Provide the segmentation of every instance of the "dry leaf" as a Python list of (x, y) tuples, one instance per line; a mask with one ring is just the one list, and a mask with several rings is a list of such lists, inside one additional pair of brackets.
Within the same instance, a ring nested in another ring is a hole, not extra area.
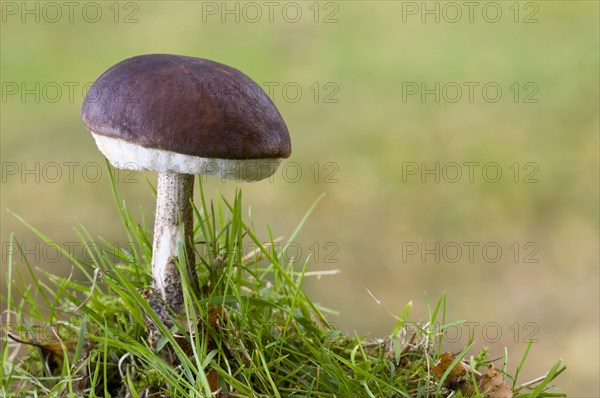
[(219, 379), (218, 374), (215, 370), (210, 370), (207, 375), (208, 384), (209, 384), (212, 393), (218, 393), (220, 392), (219, 383)]
[(77, 347), (77, 342), (63, 342), (57, 339), (52, 341), (38, 342), (21, 340), (21, 339), (15, 337), (9, 333), (8, 337), (14, 341), (23, 344), (38, 347), (41, 351), (43, 359), (49, 372), (54, 375), (56, 371), (60, 372), (63, 366), (64, 358), (64, 354), (65, 350), (71, 361), (71, 359), (75, 352)]
[[(458, 361), (453, 367), (444, 381), (443, 386), (449, 389), (462, 392), (464, 396), (471, 396), (476, 392), (472, 382), (472, 376), (477, 380), (481, 379), (482, 375), (476, 370), (472, 368), (466, 363), (462, 361)], [(455, 359), (457, 354), (446, 352), (441, 356), (439, 360), (432, 369), (432, 372), (439, 381)]]
[(486, 398), (512, 398), (513, 394), (512, 390), (505, 384), (504, 379), (504, 375), (502, 371), (495, 369), (492, 364), (484, 376), (479, 384), (479, 392), (486, 394)]
[[(459, 361), (452, 369), (448, 375), (444, 382), (444, 387), (450, 387), (455, 384), (461, 377), (467, 374), (469, 368), (466, 364), (461, 361)], [(443, 375), (452, 363), (455, 357), (452, 353), (446, 351), (440, 358), (440, 359), (431, 370), (432, 372), (440, 381)]]

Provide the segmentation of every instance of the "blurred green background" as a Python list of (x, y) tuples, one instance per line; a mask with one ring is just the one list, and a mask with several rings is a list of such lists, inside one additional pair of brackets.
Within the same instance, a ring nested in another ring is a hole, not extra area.
[[(571, 397), (598, 397), (599, 254), (598, 250), (599, 4), (589, 1), (517, 2), (476, 2), (471, 15), (464, 3), (386, 1), (257, 3), (176, 1), (61, 3), (3, 1), (2, 6), (1, 45), (2, 258), (0, 280), (4, 290), (9, 235), (12, 231), (26, 245), (32, 265), (59, 274), (68, 274), (71, 267), (5, 211), (8, 207), (57, 241), (81, 253), (73, 227), (81, 223), (94, 234), (115, 243), (124, 240), (101, 155), (78, 117), (87, 86), (110, 66), (130, 56), (147, 53), (172, 53), (208, 58), (239, 68), (270, 91), (291, 132), (294, 152), (273, 180), (242, 186), (246, 205), (251, 205), (255, 225), (267, 240), (267, 223), (275, 235), (289, 236), (310, 205), (323, 191), (326, 195), (304, 228), (290, 257), (312, 255), (310, 271), (341, 269), (340, 275), (308, 280), (306, 288), (316, 301), (341, 313), (330, 318), (345, 331), (381, 336), (390, 333), (395, 320), (367, 294), (367, 288), (395, 314), (413, 299), (415, 320), (427, 318), (425, 292), (432, 302), (447, 290), (449, 305), (448, 318), (471, 321), (478, 346), (489, 345), (494, 356), (501, 356), (504, 345), (510, 349), (510, 367), (514, 370), (530, 336), (536, 339), (521, 382), (543, 374), (557, 358), (564, 357), (569, 369), (559, 382)], [(119, 194), (138, 215), (143, 211), (151, 222), (155, 203), (146, 180), (156, 182), (154, 173), (119, 174)], [(208, 179), (207, 192), (231, 195), (240, 184)], [(465, 326), (446, 343), (450, 350), (467, 341), (469, 328)], [(410, 95), (408, 90), (422, 85), (440, 94)], [(470, 181), (466, 162), (479, 162)], [(423, 170), (433, 168), (439, 164), (439, 181)], [(425, 250), (437, 247), (439, 261)], [(461, 165), (462, 177), (456, 178), (456, 164)], [(498, 168), (503, 172), (498, 181), (492, 180)], [(467, 245), (475, 245), (472, 260)]]

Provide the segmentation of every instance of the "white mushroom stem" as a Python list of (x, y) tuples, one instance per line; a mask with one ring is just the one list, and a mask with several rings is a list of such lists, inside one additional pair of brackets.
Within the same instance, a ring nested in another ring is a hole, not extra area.
[[(181, 269), (187, 271), (187, 279), (191, 282), (191, 286), (196, 286), (196, 273), (194, 268), (195, 260), (193, 242), (193, 214), (191, 202), (193, 197), (194, 175), (171, 173), (159, 173), (157, 187), (157, 199), (152, 258), (152, 271), (154, 288), (175, 313), (179, 313), (183, 303), (182, 284), (182, 279), (175, 264), (178, 260)], [(179, 244), (184, 244), (186, 259), (179, 258)]]

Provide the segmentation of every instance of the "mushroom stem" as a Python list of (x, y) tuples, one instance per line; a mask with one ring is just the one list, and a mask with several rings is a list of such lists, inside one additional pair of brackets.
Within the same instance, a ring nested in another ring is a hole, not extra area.
[[(181, 270), (187, 270), (187, 279), (195, 289), (197, 281), (194, 265), (195, 261), (193, 239), (193, 214), (191, 202), (193, 197), (194, 175), (171, 173), (159, 173), (157, 187), (157, 199), (152, 258), (152, 272), (154, 288), (175, 313), (179, 313), (183, 303), (182, 280), (174, 261), (179, 261)], [(184, 244), (186, 258), (177, 260), (179, 256), (178, 243)]]

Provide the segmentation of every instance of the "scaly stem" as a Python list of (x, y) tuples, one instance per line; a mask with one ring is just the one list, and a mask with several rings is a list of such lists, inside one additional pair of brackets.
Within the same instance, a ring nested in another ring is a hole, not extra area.
[[(176, 314), (180, 313), (183, 303), (182, 280), (175, 264), (178, 260), (181, 269), (187, 271), (187, 279), (195, 289), (197, 282), (193, 241), (193, 214), (191, 202), (193, 196), (194, 176), (190, 175), (174, 173), (160, 173), (158, 177), (156, 214), (152, 258), (152, 266), (153, 284), (156, 291)], [(186, 259), (179, 259), (178, 244), (184, 244)], [(165, 316), (160, 310), (159, 315), (165, 323)]]

